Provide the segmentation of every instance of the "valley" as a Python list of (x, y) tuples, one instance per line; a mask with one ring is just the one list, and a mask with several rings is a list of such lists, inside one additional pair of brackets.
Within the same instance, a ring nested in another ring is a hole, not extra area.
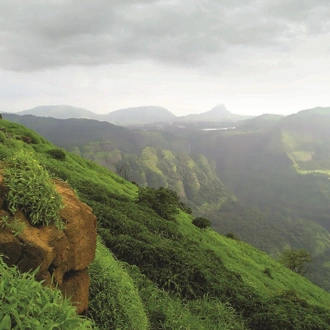
[[(191, 329), (216, 329), (228, 326), (237, 329), (276, 329), (280, 323), (286, 329), (300, 329), (311, 315), (324, 315), (312, 321), (318, 329), (328, 329), (328, 314), (324, 306), (328, 306), (329, 294), (310, 283), (307, 279), (284, 267), (275, 260), (286, 246), (309, 251), (314, 259), (305, 276), (324, 289), (329, 290), (329, 277), (330, 237), (328, 229), (328, 201), (327, 156), (323, 153), (326, 143), (320, 145), (320, 136), (327, 139), (327, 130), (319, 130), (316, 136), (309, 131), (306, 140), (294, 138), (297, 126), (292, 118), (271, 118), (264, 127), (264, 120), (252, 119), (252, 129), (249, 122), (238, 123), (235, 130), (202, 131), (194, 124), (183, 129), (170, 125), (170, 130), (158, 125), (129, 129), (98, 121), (85, 119), (60, 119), (6, 114), (2, 122), (4, 136), (0, 148), (1, 159), (5, 161), (16, 150), (28, 150), (52, 176), (67, 182), (75, 189), (81, 200), (91, 206), (98, 220), (99, 241), (96, 250), (96, 258), (90, 269), (91, 283), (90, 317), (100, 326), (112, 327), (125, 321), (125, 326), (143, 329), (155, 329), (160, 326), (174, 328), (189, 324)], [(195, 216), (207, 217), (216, 231), (196, 228), (191, 222)], [(102, 304), (112, 304), (108, 316), (98, 314)], [(41, 134), (44, 138), (10, 121), (20, 122)], [(55, 147), (46, 138), (69, 151), (50, 152)], [(318, 157), (301, 160), (301, 152), (307, 152)], [(133, 294), (134, 304), (127, 303), (127, 289)], [(125, 282), (110, 284), (117, 277), (126, 278)], [(327, 118), (326, 111), (322, 118), (323, 124)], [(292, 316), (298, 309), (300, 317)]]

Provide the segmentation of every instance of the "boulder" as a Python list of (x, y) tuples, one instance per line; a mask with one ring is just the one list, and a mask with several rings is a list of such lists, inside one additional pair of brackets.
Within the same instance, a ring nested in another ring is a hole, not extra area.
[[(36, 278), (44, 281), (45, 285), (57, 285), (67, 297), (71, 297), (72, 301), (75, 305), (79, 314), (86, 312), (88, 305), (88, 292), (90, 280), (88, 275), (87, 268), (94, 258), (95, 254), (97, 233), (96, 218), (93, 214), (91, 208), (79, 200), (69, 185), (62, 181), (56, 179), (55, 184), (57, 190), (62, 196), (65, 207), (61, 211), (61, 217), (66, 225), (65, 230), (61, 231), (52, 226), (45, 226), (33, 227), (29, 222), (25, 215), (20, 211), (16, 211), (14, 218), (25, 224), (23, 232), (19, 235), (15, 237), (11, 230), (0, 226), (0, 253), (6, 256), (5, 261), (11, 265), (16, 264), (21, 271), (30, 271), (28, 270), (39, 268)], [(0, 216), (9, 216), (6, 211), (0, 209)], [(0, 191), (5, 191), (1, 177), (0, 179)]]

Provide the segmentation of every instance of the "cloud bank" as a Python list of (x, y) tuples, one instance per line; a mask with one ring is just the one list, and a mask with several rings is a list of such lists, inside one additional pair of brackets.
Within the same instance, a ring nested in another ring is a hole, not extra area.
[(247, 0), (243, 1), (235, 0), (116, 0), (50, 0), (46, 1), (32, 0), (0, 0), (0, 66), (3, 70), (16, 71), (37, 71), (74, 65), (83, 66), (95, 66), (113, 64), (128, 63), (141, 60), (181, 67), (198, 67), (219, 65), (233, 54), (240, 55), (243, 62), (245, 53), (271, 51), (285, 53), (296, 47), (303, 39), (325, 34), (330, 31), (330, 2), (326, 0)]

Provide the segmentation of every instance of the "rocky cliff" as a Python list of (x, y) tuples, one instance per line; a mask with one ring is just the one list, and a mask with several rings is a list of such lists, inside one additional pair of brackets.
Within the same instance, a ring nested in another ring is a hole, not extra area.
[(5, 202), (6, 188), (3, 183), (2, 176), (0, 176), (0, 219), (6, 219), (6, 221), (14, 221), (24, 225), (22, 232), (18, 235), (11, 229), (4, 226), (0, 226), (0, 255), (5, 255), (5, 261), (11, 265), (16, 264), (22, 272), (39, 267), (37, 278), (44, 281), (45, 285), (57, 285), (61, 290), (65, 296), (70, 297), (73, 303), (77, 308), (77, 313), (81, 314), (87, 310), (88, 304), (88, 295), (90, 279), (87, 270), (87, 266), (91, 263), (94, 258), (96, 245), (96, 218), (93, 214), (91, 208), (79, 200), (71, 188), (64, 181), (55, 181), (56, 189), (62, 196), (65, 207), (61, 211), (61, 217), (66, 225), (65, 230), (61, 231), (52, 226), (45, 226), (33, 227), (22, 212), (18, 211), (12, 216), (5, 209)]

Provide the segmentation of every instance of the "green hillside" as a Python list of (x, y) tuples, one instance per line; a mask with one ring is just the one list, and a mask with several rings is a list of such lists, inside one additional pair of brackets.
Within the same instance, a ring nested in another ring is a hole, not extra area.
[(143, 187), (149, 186), (153, 188), (166, 187), (176, 191), (179, 195), (195, 212), (202, 214), (206, 211), (219, 209), (224, 202), (235, 200), (234, 196), (226, 191), (215, 171), (215, 162), (209, 160), (202, 155), (189, 155), (189, 144), (187, 138), (174, 133), (151, 131), (145, 132), (128, 130), (108, 123), (82, 119), (71, 119), (65, 120), (28, 116), (6, 115), (10, 118), (34, 129), (40, 134), (47, 137), (54, 143), (83, 157), (93, 161), (121, 175)]
[(27, 151), (53, 175), (67, 181), (77, 192), (82, 200), (89, 204), (98, 218), (99, 234), (104, 243), (98, 242), (97, 256), (90, 269), (91, 280), (89, 317), (95, 321), (99, 329), (246, 329), (330, 329), (330, 295), (304, 278), (285, 268), (270, 257), (244, 242), (224, 237), (209, 229), (199, 229), (192, 224), (192, 217), (182, 211), (186, 208), (180, 203), (175, 194), (166, 189), (140, 188), (98, 165), (73, 154), (65, 153), (65, 157), (57, 157), (58, 153), (50, 152), (56, 147), (31, 131), (19, 125), (3, 120), (0, 124), (1, 131), (0, 157), (5, 167), (6, 158), (21, 150)]
[(81, 119), (62, 120), (29, 116), (5, 115), (34, 129), (55, 143), (77, 154), (100, 164), (143, 187), (148, 186), (155, 188), (162, 186), (175, 190), (186, 204), (193, 210), (194, 214), (208, 217), (212, 223), (212, 228), (223, 234), (233, 232), (243, 240), (276, 257), (287, 244), (295, 248), (305, 248), (313, 255), (313, 263), (307, 276), (317, 284), (330, 291), (330, 269), (327, 263), (330, 252), (329, 219), (329, 182), (327, 178), (328, 132), (327, 109), (315, 109), (301, 112), (290, 117), (264, 115), (245, 121), (234, 130), (226, 131), (199, 131), (196, 126), (188, 126), (184, 129), (171, 126), (164, 128), (150, 127), (149, 130), (133, 131), (103, 122)]
[[(271, 126), (268, 122), (260, 126), (261, 121), (257, 120), (258, 126), (249, 126), (248, 122), (232, 132), (215, 132), (210, 139), (211, 143), (200, 140), (198, 150), (216, 161), (217, 174), (227, 188), (233, 192), (240, 202), (240, 206), (230, 207), (208, 215), (220, 232), (233, 231), (241, 238), (263, 250), (275, 254), (286, 243), (297, 248), (307, 248), (314, 256), (314, 265), (307, 276), (319, 285), (330, 291), (329, 276), (329, 269), (326, 263), (329, 255), (330, 186), (329, 175), (330, 166), (329, 157), (329, 143), (330, 111), (326, 108), (318, 108), (304, 111), (281, 119), (271, 117)], [(258, 118), (254, 118), (250, 123), (255, 123)], [(250, 234), (256, 233), (254, 238)]]

